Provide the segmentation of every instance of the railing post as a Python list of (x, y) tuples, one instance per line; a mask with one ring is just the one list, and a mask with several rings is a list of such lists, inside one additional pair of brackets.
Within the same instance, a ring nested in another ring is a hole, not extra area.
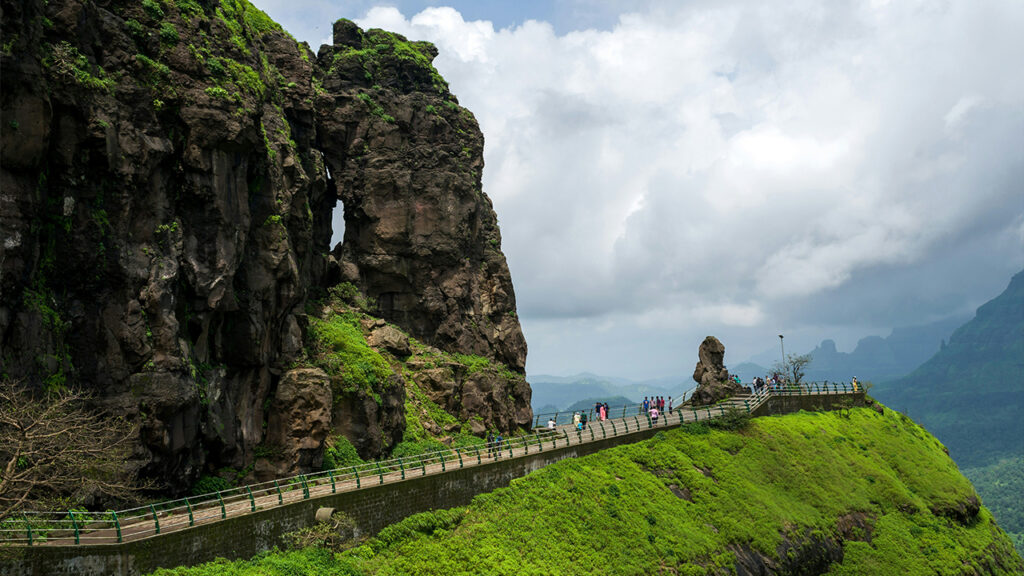
[(617, 429), (615, 425), (614, 420), (609, 420), (609, 422), (611, 425), (613, 429), (613, 436), (617, 436), (618, 434)]
[(190, 527), (194, 525), (194, 520), (193, 511), (190, 503), (187, 497), (184, 499), (188, 511), (189, 519), (189, 525)]
[(222, 515), (221, 514), (221, 519), (225, 519), (226, 517), (226, 508), (220, 491), (217, 492), (218, 499), (220, 503)]
[(640, 426), (638, 418), (638, 416), (634, 416), (634, 420), (636, 425), (636, 430), (638, 431), (640, 430)]
[(650, 415), (648, 414), (646, 417), (648, 424), (649, 429), (653, 427), (653, 421)]
[(376, 462), (376, 467), (379, 478), (379, 484), (383, 484), (383, 471), (381, 470), (379, 461)]
[(540, 415), (538, 414), (535, 419), (535, 423), (534, 428), (537, 428), (539, 425), (539, 421)]
[(542, 452), (543, 450), (543, 446), (541, 438), (539, 434), (535, 434), (536, 442), (537, 440), (538, 451)]
[(352, 469), (355, 476), (356, 481), (357, 489), (361, 489), (361, 483), (358, 470), (357, 467), (353, 466)]
[(623, 422), (625, 430), (625, 434), (629, 432), (628, 425), (628, 421), (624, 418), (623, 417)]
[(440, 455), (442, 472), (446, 472), (446, 469), (444, 452), (441, 452)]
[(579, 444), (583, 443), (581, 430), (576, 430), (578, 438), (578, 444)]
[(627, 409), (627, 407), (625, 404), (623, 407), (622, 418), (625, 418)]
[(74, 512), (71, 510), (69, 510), (68, 513), (73, 525), (75, 536), (75, 543), (76, 545), (80, 544), (80, 532), (78, 524), (74, 516)]
[(155, 526), (155, 534), (160, 535), (160, 527), (156, 510), (155, 505), (151, 504), (150, 507), (152, 513), (153, 519)]
[(751, 411), (749, 403), (747, 399), (744, 399), (744, 402), (746, 410), (748, 414), (752, 412)]
[(509, 457), (510, 459), (514, 457), (512, 445), (510, 441), (508, 444), (509, 452)]
[(122, 532), (120, 522), (117, 516), (116, 511), (111, 511), (115, 526), (116, 530), (117, 540), (118, 543), (122, 543), (123, 539), (122, 538)]
[(256, 510), (256, 506), (254, 496), (251, 490), (251, 488), (247, 485), (246, 487), (249, 495), (251, 508), (251, 512), (255, 512)]
[(405, 471), (403, 462), (402, 458), (398, 458), (401, 474), (401, 480), (405, 480), (406, 476), (405, 475)]
[[(283, 497), (281, 489), (279, 484), (277, 480), (275, 478), (274, 482), (278, 497), (279, 501), (279, 505), (283, 504)], [(358, 486), (358, 475), (357, 477), (357, 488)]]
[(303, 494), (303, 499), (310, 499), (310, 494), (309, 489), (304, 475), (299, 475), (299, 479), (302, 486)]
[(566, 444), (566, 446), (569, 446), (571, 444), (567, 431), (563, 430), (564, 437)]
[(456, 452), (458, 456), (460, 470), (464, 465), (463, 460), (460, 449), (456, 448)]
[(607, 438), (606, 429), (605, 429), (603, 421), (602, 420), (599, 424), (601, 428), (602, 432), (602, 438), (605, 439)]
[(694, 417), (694, 422), (699, 421), (699, 418), (698, 413), (696, 409), (692, 407), (691, 409), (693, 413)]
[(476, 454), (478, 461), (478, 465), (480, 465), (482, 461), (479, 447), (478, 445), (475, 449)]
[[(32, 529), (31, 524), (26, 514), (23, 514), (23, 518), (26, 526), (28, 541), (28, 546), (32, 546), (33, 542)], [(120, 536), (118, 540), (120, 543)]]
[(335, 480), (333, 474), (333, 470), (328, 470), (328, 472), (331, 484), (331, 491), (332, 493), (336, 493), (336, 485)]
[(594, 434), (592, 425), (588, 427), (589, 432), (590, 430), (591, 440), (594, 441)]

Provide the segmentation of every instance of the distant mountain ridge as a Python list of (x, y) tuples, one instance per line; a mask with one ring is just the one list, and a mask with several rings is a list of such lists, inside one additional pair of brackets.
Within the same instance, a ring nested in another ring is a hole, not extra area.
[(586, 400), (592, 405), (595, 400), (602, 399), (610, 402), (615, 398), (626, 398), (633, 402), (640, 402), (644, 396), (676, 396), (695, 387), (695, 383), (689, 377), (664, 377), (639, 381), (635, 381), (624, 378), (602, 376), (590, 373), (582, 373), (572, 376), (527, 375), (532, 391), (532, 405), (535, 412), (545, 412), (554, 407), (560, 410), (568, 409), (576, 403)]
[(872, 391), (873, 395), (894, 408), (904, 411), (920, 422), (946, 444), (955, 460), (963, 467), (988, 465), (1007, 455), (1024, 455), (1024, 422), (1020, 419), (1024, 406), (1024, 271), (1015, 275), (1004, 292), (978, 309), (975, 317), (954, 332), (947, 345), (905, 378), (881, 384)]
[(894, 379), (907, 375), (937, 352), (954, 331), (969, 318), (958, 316), (924, 325), (894, 328), (888, 337), (870, 336), (861, 339), (852, 353), (837, 352), (834, 340), (826, 339), (810, 353), (813, 359), (807, 370), (807, 379), (812, 380), (848, 381), (853, 375), (862, 381), (877, 382)]
[[(893, 328), (888, 337), (874, 335), (861, 338), (852, 352), (839, 352), (833, 339), (825, 339), (809, 353), (813, 359), (807, 367), (805, 379), (809, 381), (848, 381), (855, 376), (861, 381), (881, 382), (906, 376), (936, 353), (957, 328), (970, 319), (965, 316), (955, 316), (927, 324)], [(778, 361), (779, 354), (778, 350), (763, 352), (729, 369), (746, 381), (767, 374)]]

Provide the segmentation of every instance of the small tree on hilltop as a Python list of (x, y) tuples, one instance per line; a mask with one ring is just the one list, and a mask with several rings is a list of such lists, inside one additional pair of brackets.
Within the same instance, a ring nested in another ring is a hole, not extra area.
[(37, 393), (4, 377), (0, 382), (0, 521), (22, 510), (64, 510), (81, 505), (89, 498), (102, 496), (121, 501), (137, 499), (139, 489), (143, 488), (125, 468), (125, 460), (129, 454), (131, 441), (137, 434), (136, 427), (119, 418), (107, 417), (84, 406), (87, 397), (79, 391), (63, 390)]
[(805, 374), (806, 367), (812, 360), (812, 356), (808, 354), (801, 355), (791, 354), (786, 356), (785, 362), (777, 363), (773, 366), (773, 371), (783, 376), (787, 384), (794, 386), (799, 385), (802, 381)]

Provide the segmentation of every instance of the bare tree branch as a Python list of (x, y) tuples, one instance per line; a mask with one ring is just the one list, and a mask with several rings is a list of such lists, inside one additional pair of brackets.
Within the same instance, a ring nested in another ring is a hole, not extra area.
[(56, 501), (63, 505), (80, 505), (88, 498), (102, 496), (117, 500), (136, 500), (141, 486), (126, 468), (125, 462), (137, 432), (137, 428), (120, 418), (107, 417), (86, 407), (87, 396), (78, 391), (64, 390), (42, 393), (34, 393), (13, 380), (3, 379), (0, 385), (0, 521), (23, 509), (44, 510)]

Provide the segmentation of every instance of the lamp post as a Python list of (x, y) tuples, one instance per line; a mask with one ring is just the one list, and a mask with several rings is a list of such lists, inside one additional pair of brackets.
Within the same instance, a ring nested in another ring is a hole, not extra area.
[(779, 334), (780, 342), (780, 347), (782, 355), (782, 364), (784, 367), (785, 363), (785, 358), (784, 349), (783, 338), (784, 338), (782, 334)]

